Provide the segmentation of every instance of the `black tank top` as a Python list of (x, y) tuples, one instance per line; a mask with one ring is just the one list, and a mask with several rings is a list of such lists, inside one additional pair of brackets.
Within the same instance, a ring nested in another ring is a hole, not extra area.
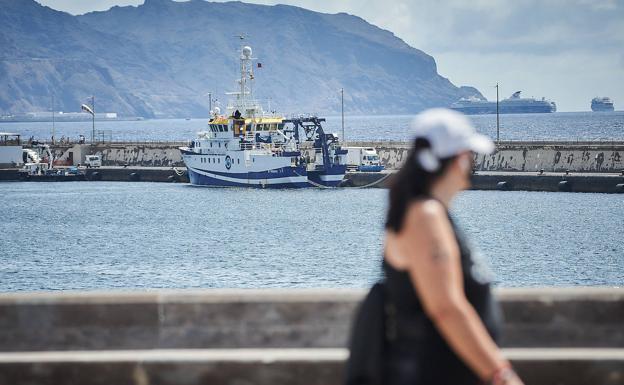
[[(386, 349), (385, 376), (390, 384), (413, 384), (458, 385), (479, 384), (480, 380), (451, 349), (425, 313), (407, 272), (395, 269), (384, 260), (383, 265), (386, 282)], [(465, 295), (476, 311), (493, 339), (497, 341), (502, 320), (500, 309), (494, 299), (490, 287), (492, 276), (489, 269), (481, 259), (477, 252), (473, 251), (463, 235), (449, 216), (460, 251)]]

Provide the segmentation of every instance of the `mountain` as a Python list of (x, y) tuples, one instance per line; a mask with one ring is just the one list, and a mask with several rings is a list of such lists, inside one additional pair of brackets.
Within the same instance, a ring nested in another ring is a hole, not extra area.
[(0, 72), (0, 81), (8, 86), (0, 90), (0, 112), (5, 113), (50, 109), (51, 94), (56, 95), (55, 110), (76, 111), (89, 95), (96, 95), (96, 111), (116, 111), (122, 115), (153, 117), (180, 116), (208, 116), (208, 91), (225, 106), (225, 92), (236, 89), (239, 40), (235, 35), (248, 34), (245, 44), (251, 45), (262, 67), (256, 70), (256, 97), (271, 101), (271, 108), (288, 113), (304, 113), (315, 112), (326, 115), (340, 110), (339, 88), (345, 88), (345, 109), (346, 113), (387, 114), (410, 113), (434, 106), (447, 106), (461, 97), (480, 93), (472, 87), (457, 87), (437, 73), (436, 60), (423, 52), (408, 45), (390, 32), (370, 24), (358, 17), (346, 14), (325, 14), (291, 6), (266, 6), (238, 2), (212, 3), (201, 0), (178, 2), (167, 0), (147, 0), (140, 6), (114, 7), (107, 11), (74, 16), (42, 6), (32, 0), (0, 0)]

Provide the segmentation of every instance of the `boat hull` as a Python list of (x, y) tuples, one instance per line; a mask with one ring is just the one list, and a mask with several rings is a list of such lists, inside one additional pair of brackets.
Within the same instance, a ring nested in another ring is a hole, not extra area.
[[(532, 105), (507, 105), (502, 102), (499, 106), (499, 114), (512, 114), (535, 113), (551, 113), (556, 112), (556, 108), (554, 105), (543, 103), (536, 103)], [(478, 105), (473, 105), (451, 106), (452, 109), (465, 114), (470, 115), (492, 114), (496, 114), (496, 102), (492, 103), (481, 103)]]
[(326, 187), (338, 187), (343, 180), (346, 172), (347, 166), (345, 165), (334, 165), (325, 170), (313, 171), (309, 171), (307, 176), (311, 183), (315, 185), (320, 185)]
[(200, 186), (227, 187), (243, 187), (266, 188), (278, 189), (295, 188), (304, 188), (311, 187), (307, 180), (306, 170), (302, 167), (285, 167), (281, 169), (259, 172), (237, 173), (224, 173), (200, 169), (188, 168), (190, 184)]

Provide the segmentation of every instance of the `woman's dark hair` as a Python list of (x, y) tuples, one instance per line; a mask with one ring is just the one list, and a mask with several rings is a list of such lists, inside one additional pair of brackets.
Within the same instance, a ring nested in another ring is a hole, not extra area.
[(419, 137), (414, 140), (412, 148), (409, 150), (407, 158), (400, 170), (393, 176), (390, 184), (389, 199), (390, 201), (385, 226), (386, 229), (398, 232), (401, 230), (409, 203), (416, 199), (428, 196), (430, 192), (431, 185), (439, 176), (443, 174), (455, 157), (439, 159), (439, 166), (436, 171), (430, 172), (424, 169), (418, 160), (419, 154), (423, 151), (431, 148), (430, 142), (426, 138)]

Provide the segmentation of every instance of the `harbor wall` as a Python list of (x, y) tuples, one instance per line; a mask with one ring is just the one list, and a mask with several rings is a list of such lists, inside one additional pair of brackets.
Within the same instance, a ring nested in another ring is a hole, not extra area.
[[(0, 293), (0, 384), (107, 383), (142, 384), (228, 384), (237, 383), (272, 384), (341, 384), (344, 373), (344, 362), (348, 355), (346, 348), (353, 316), (365, 291), (346, 289), (270, 289), (266, 290), (202, 290), (115, 292)], [(504, 354), (509, 358), (526, 382), (535, 385), (622, 384), (624, 376), (624, 290), (615, 288), (556, 288), (522, 289), (505, 288), (494, 291), (506, 316), (502, 344)]]
[[(569, 174), (563, 173), (546, 173), (542, 174), (525, 172), (497, 172), (479, 171), (471, 176), (472, 190), (526, 191), (567, 192), (602, 193), (624, 193), (624, 174), (590, 173)], [(367, 172), (355, 172), (346, 174), (342, 187), (367, 187), (388, 188), (392, 180), (392, 175)]]
[[(475, 166), (478, 171), (537, 171), (564, 172), (568, 170), (574, 172), (619, 172), (624, 169), (624, 142), (500, 142), (497, 146), (494, 154), (486, 156), (482, 155), (475, 157)], [(351, 146), (374, 147), (378, 151), (382, 164), (388, 169), (398, 169), (408, 156), (409, 143), (393, 142), (355, 142), (347, 144)]]
[(64, 164), (71, 160), (70, 164), (76, 165), (80, 164), (84, 164), (86, 155), (100, 155), (101, 157), (103, 166), (122, 166), (161, 167), (180, 167), (184, 166), (179, 149), (184, 143), (169, 142), (165, 143), (157, 142), (152, 143), (148, 142), (142, 143), (125, 142), (121, 143), (99, 143), (93, 146), (88, 144), (58, 145), (51, 146), (55, 159), (60, 164)]
[[(531, 171), (564, 172), (568, 170), (572, 172), (619, 172), (624, 169), (624, 142), (500, 142), (494, 154), (486, 156), (482, 155), (475, 158), (476, 169), (480, 171)], [(66, 146), (55, 148), (57, 159), (67, 159), (70, 151), (77, 153), (73, 156), (74, 164), (84, 163), (84, 155), (95, 154), (101, 155), (104, 166), (111, 166), (180, 167), (184, 166), (178, 149), (184, 142), (166, 143), (129, 143), (102, 143), (94, 146), (86, 145), (75, 145), (70, 148)], [(409, 144), (405, 142), (350, 142), (347, 146), (373, 147), (377, 149), (383, 165), (388, 169), (398, 169), (407, 157)]]

